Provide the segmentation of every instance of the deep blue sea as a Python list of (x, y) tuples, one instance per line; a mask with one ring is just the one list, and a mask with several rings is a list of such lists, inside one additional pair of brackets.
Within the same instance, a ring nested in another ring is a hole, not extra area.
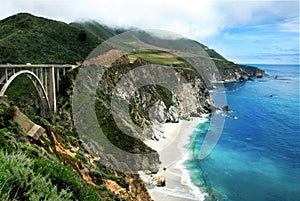
[[(227, 118), (219, 142), (209, 156), (201, 161), (196, 158), (192, 158), (184, 163), (190, 172), (193, 183), (204, 190), (212, 192), (216, 191), (221, 194), (222, 200), (239, 201), (300, 201), (300, 150), (299, 75), (299, 65), (253, 65), (264, 70), (271, 76), (243, 83), (226, 84), (226, 91), (227, 103), (232, 111), (227, 114), (237, 116), (237, 119)], [(198, 153), (207, 130), (214, 126), (209, 121), (199, 125), (192, 137), (190, 151), (196, 154)], [(273, 78), (277, 75), (277, 79)]]

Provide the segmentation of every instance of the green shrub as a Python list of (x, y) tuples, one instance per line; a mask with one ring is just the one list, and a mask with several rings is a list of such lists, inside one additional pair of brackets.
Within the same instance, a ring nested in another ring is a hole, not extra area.
[(32, 159), (28, 158), (25, 154), (18, 152), (10, 154), (4, 153), (3, 150), (0, 150), (0, 200), (29, 200), (36, 201), (43, 200), (60, 201), (58, 200), (64, 201), (71, 200), (72, 193), (68, 192), (64, 189), (59, 191), (52, 183), (48, 178), (38, 173), (34, 172), (34, 168)]
[(0, 104), (0, 128), (2, 128), (10, 126), (14, 126), (15, 124), (15, 122), (10, 121), (12, 120), (15, 113), (16, 108), (15, 107), (11, 107), (7, 105), (3, 104)]
[(5, 131), (1, 129), (0, 132), (0, 147), (3, 147), (1, 148), (6, 150), (9, 146), (8, 145), (7, 139), (6, 141), (5, 137)]
[(101, 196), (97, 193), (97, 189), (94, 187), (88, 185), (76, 175), (72, 169), (67, 166), (66, 165), (55, 162), (42, 159), (39, 159), (34, 162), (35, 171), (42, 175), (48, 175), (51, 180), (51, 182), (57, 186), (58, 190), (67, 189), (71, 192), (73, 193), (73, 199), (78, 200), (93, 200), (95, 201), (102, 200)]
[(35, 114), (32, 114), (28, 112), (25, 112), (25, 115), (33, 122), (45, 128), (46, 126), (50, 125), (48, 121), (41, 117)]

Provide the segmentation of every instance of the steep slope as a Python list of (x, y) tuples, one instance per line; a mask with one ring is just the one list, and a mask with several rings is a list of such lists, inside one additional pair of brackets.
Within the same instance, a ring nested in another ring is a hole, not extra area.
[(122, 173), (108, 167), (112, 160), (107, 160), (107, 167), (97, 161), (100, 159), (93, 157), (83, 149), (79, 138), (72, 129), (53, 125), (35, 115), (30, 115), (31, 119), (45, 128), (46, 130), (39, 139), (34, 139), (27, 135), (14, 118), (17, 108), (6, 104), (0, 103), (0, 189), (0, 200), (59, 200), (63, 201), (70, 200), (111, 201), (151, 201), (151, 199), (145, 185), (138, 175)]
[[(116, 160), (114, 156), (106, 154), (103, 150), (100, 150), (100, 157), (93, 156), (84, 148), (82, 139), (79, 137), (73, 124), (72, 113), (72, 95), (73, 83), (79, 70), (77, 69), (68, 73), (61, 78), (60, 86), (63, 90), (58, 95), (58, 112), (52, 119), (50, 123), (36, 115), (34, 109), (35, 104), (39, 104), (38, 98), (32, 101), (32, 96), (36, 96), (32, 84), (25, 79), (21, 77), (10, 87), (8, 95), (15, 100), (10, 102), (18, 105), (32, 121), (46, 129), (46, 132), (37, 141), (27, 136), (17, 122), (13, 118), (16, 108), (0, 102), (0, 172), (8, 172), (8, 174), (1, 174), (0, 179), (1, 192), (0, 193), (0, 200), (13, 198), (23, 200), (31, 200), (30, 193), (33, 189), (39, 197), (49, 200), (89, 200), (93, 201), (106, 200), (150, 201), (151, 199), (145, 184), (138, 175), (119, 172), (112, 168)], [(96, 113), (99, 114), (99, 123), (112, 143), (127, 151), (138, 150), (147, 150), (152, 151), (140, 140), (134, 138), (130, 138), (119, 131), (113, 123), (109, 111), (97, 104)], [(26, 182), (6, 183), (18, 178)], [(25, 175), (14, 174), (14, 171), (25, 171)], [(158, 163), (158, 154), (153, 161), (153, 166)], [(10, 158), (13, 164), (4, 162)], [(16, 165), (12, 168), (14, 162), (21, 165)], [(35, 183), (37, 177), (41, 181)], [(37, 189), (35, 186), (43, 186)], [(27, 105), (33, 104), (31, 108)], [(26, 88), (33, 92), (28, 92)], [(16, 193), (11, 193), (11, 191), (16, 191)]]
[(88, 32), (83, 29), (69, 25), (65, 23), (38, 17), (25, 13), (20, 13), (0, 21), (0, 63), (71, 63), (73, 64), (77, 61), (83, 61), (88, 54), (92, 50), (103, 41), (89, 32)]

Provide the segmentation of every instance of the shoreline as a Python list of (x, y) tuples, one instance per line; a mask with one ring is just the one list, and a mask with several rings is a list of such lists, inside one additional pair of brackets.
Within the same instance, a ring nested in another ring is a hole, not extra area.
[[(189, 121), (185, 120), (180, 120), (179, 123), (165, 123), (163, 126), (163, 136), (159, 141), (153, 140), (146, 140), (145, 143), (159, 153), (161, 163), (159, 166), (159, 171), (155, 174), (150, 175), (140, 172), (141, 177), (147, 185), (149, 193), (154, 201), (158, 201), (162, 200), (167, 201), (181, 201), (204, 200), (208, 193), (201, 192), (199, 188), (193, 184), (189, 175), (189, 171), (184, 167), (183, 163), (188, 159), (189, 155), (187, 148), (190, 142), (190, 139), (198, 124), (206, 122), (207, 118), (203, 117), (201, 118), (194, 118)], [(166, 179), (166, 185), (163, 187), (158, 187), (153, 182), (157, 177), (162, 177)]]

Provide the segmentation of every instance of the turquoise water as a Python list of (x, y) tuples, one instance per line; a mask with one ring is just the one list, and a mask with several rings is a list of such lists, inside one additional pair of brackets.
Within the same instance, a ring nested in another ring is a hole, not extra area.
[[(195, 156), (185, 163), (186, 167), (191, 171), (191, 178), (196, 185), (210, 192), (215, 191), (219, 192), (222, 196), (222, 200), (241, 201), (295, 201), (300, 200), (300, 136), (299, 103), (299, 65), (254, 65), (266, 71), (271, 76), (261, 79), (257, 79), (253, 82), (229, 84), (226, 87), (227, 102), (231, 110), (228, 115), (233, 115), (239, 117), (235, 120), (227, 117), (221, 137), (217, 145), (210, 155), (206, 159), (199, 161), (196, 156), (200, 148), (207, 129), (211, 129), (215, 126), (209, 122), (199, 125), (197, 131), (195, 131), (192, 140), (190, 150)], [(278, 79), (273, 79), (276, 74)]]

